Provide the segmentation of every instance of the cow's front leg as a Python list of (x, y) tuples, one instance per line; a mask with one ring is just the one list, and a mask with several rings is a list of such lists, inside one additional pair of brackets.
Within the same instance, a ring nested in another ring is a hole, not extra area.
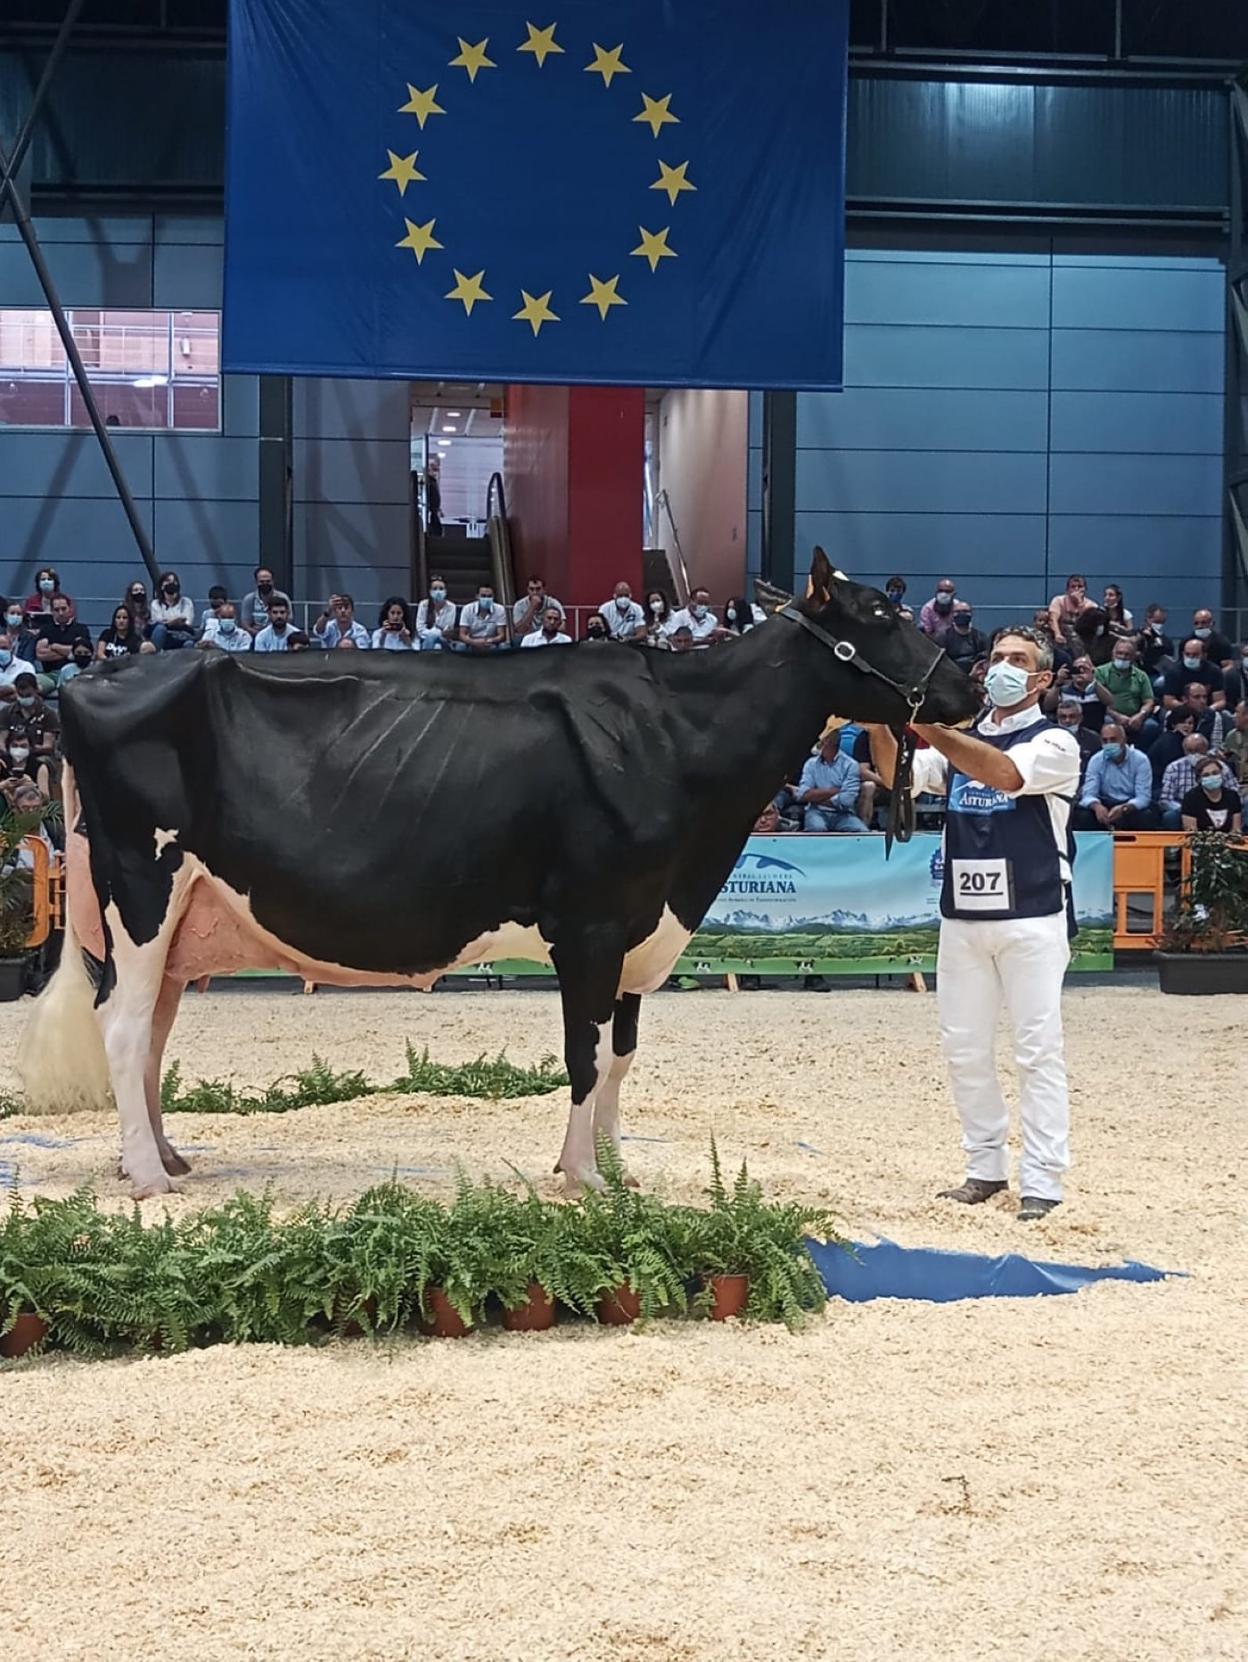
[(613, 1018), (624, 955), (622, 944), (604, 948), (602, 941), (580, 938), (552, 945), (552, 959), (559, 976), (564, 1023), (565, 1063), (570, 1080), (571, 1106), (563, 1147), (555, 1170), (564, 1174), (567, 1194), (574, 1197), (587, 1187), (600, 1190), (604, 1184), (597, 1167), (595, 1136), (595, 1103), (600, 1089), (610, 1075), (613, 1043), (607, 1028)]
[(622, 1157), (619, 1100), (622, 1083), (630, 1068), (636, 1052), (640, 1005), (640, 994), (624, 993), (615, 1004), (612, 1027), (612, 1053), (605, 1077), (599, 1085), (594, 1101), (594, 1143), (596, 1151), (600, 1143), (609, 1143), (615, 1153), (626, 1182), (631, 1186), (636, 1186), (636, 1180), (629, 1175)]
[(169, 1034), (175, 1020), (184, 988), (183, 982), (165, 976), (162, 981), (152, 1018), (152, 1028), (144, 1079), (145, 1095), (149, 1118), (164, 1170), (172, 1176), (186, 1175), (191, 1170), (190, 1164), (169, 1142), (164, 1129), (161, 1101), (161, 1084), (164, 1054)]
[[(126, 933), (115, 905), (107, 911), (113, 972), (111, 983), (95, 1011), (107, 1057), (121, 1129), (121, 1164), (138, 1200), (173, 1191), (173, 1186), (162, 1152), (163, 1130), (159, 1138), (149, 1109), (148, 1090), (155, 1020), (164, 989), (168, 945), (176, 923), (176, 892), (159, 936), (140, 946)], [(161, 1012), (166, 1026), (160, 1042), (161, 1051), (172, 1015), (166, 1006)]]

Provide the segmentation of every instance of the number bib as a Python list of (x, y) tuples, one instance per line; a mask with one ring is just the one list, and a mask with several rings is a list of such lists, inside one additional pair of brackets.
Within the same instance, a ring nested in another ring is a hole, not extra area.
[(954, 859), (951, 864), (954, 915), (989, 912), (1004, 913), (1013, 911), (1013, 886), (1010, 861), (1005, 858)]

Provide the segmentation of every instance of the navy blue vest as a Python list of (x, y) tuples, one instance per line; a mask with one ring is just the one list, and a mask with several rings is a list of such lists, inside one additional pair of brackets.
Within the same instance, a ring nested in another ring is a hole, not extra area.
[[(1058, 847), (1047, 795), (1009, 796), (951, 769), (949, 776), (941, 905), (942, 916), (967, 920), (1049, 916), (1066, 911), (1074, 929), (1069, 889), (1074, 855), (1073, 835), (1067, 830), (1065, 850)], [(975, 737), (1004, 752), (1054, 725), (1042, 716), (1026, 726), (1004, 734), (976, 730)]]

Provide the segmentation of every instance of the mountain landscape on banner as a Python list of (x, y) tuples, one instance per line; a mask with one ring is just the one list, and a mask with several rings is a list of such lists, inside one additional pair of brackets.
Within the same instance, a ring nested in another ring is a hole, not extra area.
[(769, 8), (747, 0), (579, 0), (535, 16), (516, 0), (460, 0), (453, 6), (382, 0), (358, 8), (333, 0), (231, 0), (223, 368), (232, 372), (697, 386), (838, 388), (841, 375), (847, 0), (791, 0)]

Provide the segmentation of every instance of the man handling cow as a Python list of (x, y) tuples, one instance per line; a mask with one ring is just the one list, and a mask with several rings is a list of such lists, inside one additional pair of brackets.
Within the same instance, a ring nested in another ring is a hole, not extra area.
[[(1003, 631), (993, 642), (985, 685), (991, 707), (970, 732), (916, 723), (914, 730), (930, 747), (915, 754), (913, 789), (947, 795), (937, 998), (941, 1040), (962, 1128), (968, 1175), (940, 1196), (974, 1206), (1007, 1188), (1008, 1111), (998, 1083), (994, 1053), (995, 1031), (1003, 999), (1013, 1028), (1023, 1127), (1019, 1220), (1041, 1219), (1060, 1202), (1068, 1155), (1068, 1108), (1060, 1002), (1072, 931), (1070, 811), (1079, 781), (1080, 759), (1075, 739), (1041, 715), (1037, 704), (1052, 680), (1051, 646), (1028, 628)], [(897, 759), (897, 743), (886, 726), (869, 728), (874, 766), (891, 787)]]

